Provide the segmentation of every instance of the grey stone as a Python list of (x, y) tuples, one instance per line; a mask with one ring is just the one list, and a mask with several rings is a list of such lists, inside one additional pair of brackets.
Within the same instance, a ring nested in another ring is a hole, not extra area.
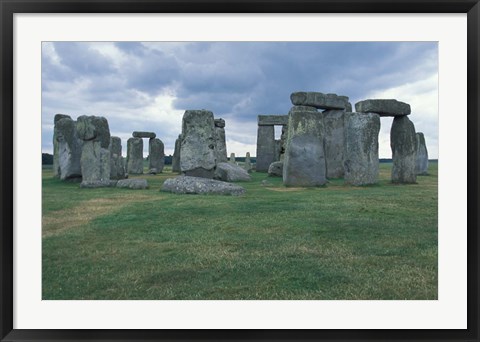
[(245, 169), (235, 164), (227, 163), (223, 162), (217, 164), (214, 178), (220, 180), (229, 182), (244, 181), (250, 181), (251, 177)]
[(326, 169), (323, 142), (324, 129), (322, 115), (315, 108), (306, 106), (293, 106), (289, 113), (288, 132), (283, 171), (283, 183), (287, 186), (298, 186), (307, 187), (320, 186), (326, 184)]
[(182, 174), (189, 176), (209, 178), (213, 178), (216, 161), (215, 156), (215, 138), (214, 117), (212, 111), (202, 110), (188, 110), (184, 113), (182, 125), (182, 139), (180, 153), (180, 166)]
[(77, 118), (77, 122), (76, 125), (78, 133), (79, 138), (84, 141), (95, 141), (100, 142), (101, 148), (108, 149), (110, 142), (110, 132), (108, 122), (105, 117), (95, 116), (86, 116), (84, 115)]
[(257, 137), (256, 165), (256, 172), (267, 172), (269, 166), (275, 159), (275, 139), (274, 126), (258, 126)]
[(262, 180), (261, 182), (261, 186), (268, 187), (274, 186), (274, 184), (267, 180)]
[(81, 158), (83, 141), (78, 138), (76, 127), (76, 122), (66, 115), (60, 116), (58, 113), (55, 117), (56, 121), (54, 127), (53, 141), (54, 151), (54, 176), (64, 180), (76, 178), (80, 178), (82, 176), (81, 165)]
[(380, 118), (378, 114), (370, 113), (363, 114), (354, 112), (352, 113), (345, 113), (344, 129), (345, 131), (344, 167), (345, 175), (344, 177), (345, 183), (356, 186), (374, 184), (378, 182), (379, 167), (378, 144), (378, 138), (380, 127)]
[(109, 145), (110, 155), (110, 179), (113, 180), (124, 179), (126, 175), (125, 164), (124, 158), (122, 156), (122, 149), (121, 140), (119, 137), (111, 136), (110, 147)]
[(162, 173), (165, 163), (164, 145), (162, 141), (160, 139), (156, 138), (153, 138), (149, 139), (149, 168), (152, 169), (156, 169), (156, 173)]
[(327, 110), (322, 113), (324, 125), (324, 145), (326, 162), (327, 178), (340, 178), (344, 176), (344, 110)]
[(217, 119), (214, 119), (214, 123), (215, 127), (224, 128), (225, 126), (225, 120), (221, 118)]
[(127, 172), (130, 174), (143, 174), (143, 142), (142, 138), (129, 138), (127, 141)]
[(251, 153), (247, 152), (246, 155), (244, 166), (244, 168), (247, 172), (251, 172), (252, 170), (252, 166), (250, 154)]
[(119, 180), (116, 184), (117, 189), (118, 188), (125, 188), (137, 190), (140, 189), (146, 189), (148, 188), (148, 184), (147, 180), (143, 179), (122, 179), (124, 180)]
[(58, 121), (64, 118), (72, 119), (69, 115), (63, 114), (56, 114), (54, 117), (54, 125), (57, 124)]
[(293, 92), (290, 97), (292, 104), (296, 106), (305, 106), (314, 107), (318, 109), (346, 109), (348, 105), (348, 97), (344, 96), (339, 96), (335, 94), (326, 94), (318, 92)]
[(156, 138), (156, 134), (153, 132), (135, 131), (132, 133), (132, 137), (139, 138), (149, 138), (151, 139)]
[(258, 115), (257, 121), (259, 126), (264, 126), (264, 125), (268, 126), (277, 125), (287, 125), (288, 121), (288, 115)]
[(181, 133), (176, 140), (175, 142), (174, 153), (172, 159), (172, 172), (181, 172), (180, 165), (180, 154), (181, 142), (182, 138)]
[(399, 116), (408, 115), (412, 112), (409, 104), (392, 99), (369, 99), (367, 100), (361, 101), (355, 104), (355, 108), (357, 112), (370, 113), (375, 113), (381, 116)]
[(393, 163), (392, 170), (392, 176), (391, 178), (393, 183), (402, 183), (406, 184), (411, 183), (416, 183), (416, 174), (415, 170), (416, 164), (416, 147), (417, 139), (414, 125), (407, 116), (396, 116), (393, 121), (390, 133), (390, 143), (392, 151), (392, 159)]
[(275, 139), (275, 149), (274, 160), (279, 162), (281, 154), (282, 150), (282, 143), (281, 139)]
[(149, 174), (154, 175), (156, 175), (158, 172), (159, 171), (155, 168), (151, 168), (149, 171)]
[(84, 187), (110, 187), (110, 151), (106, 148), (102, 147), (101, 141), (89, 140), (88, 141), (84, 141), (81, 158), (82, 181), (81, 186)]
[(236, 160), (235, 153), (232, 153), (230, 154), (229, 163), (232, 164), (236, 165)]
[(228, 161), (227, 156), (226, 141), (225, 132), (224, 126), (225, 128), (225, 120), (221, 119), (215, 119), (215, 129), (214, 127), (215, 133), (215, 153), (216, 163), (222, 162), (226, 162)]
[(167, 179), (162, 186), (161, 191), (179, 194), (192, 194), (215, 195), (230, 195), (237, 196), (245, 193), (245, 189), (238, 185), (216, 180), (196, 177), (184, 176), (179, 176), (179, 177)]
[(283, 175), (283, 170), (284, 162), (282, 161), (276, 161), (278, 162), (273, 162), (269, 167), (268, 172), (269, 176), (278, 177), (282, 177)]
[(415, 171), (417, 175), (428, 175), (428, 153), (425, 140), (424, 134), (421, 132), (417, 132), (416, 135), (417, 140), (416, 147), (416, 166)]

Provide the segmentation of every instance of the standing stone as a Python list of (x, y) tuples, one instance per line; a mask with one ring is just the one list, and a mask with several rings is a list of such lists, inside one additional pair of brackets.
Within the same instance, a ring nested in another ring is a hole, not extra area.
[(345, 183), (357, 186), (377, 183), (379, 171), (378, 138), (380, 127), (380, 115), (372, 113), (352, 113), (348, 112), (344, 114), (345, 119), (344, 128), (345, 133), (344, 148), (344, 167), (345, 175), (344, 177)]
[(416, 149), (416, 174), (419, 175), (428, 175), (428, 153), (425, 140), (424, 134), (421, 132), (417, 132), (416, 135), (417, 140)]
[(83, 141), (83, 145), (81, 157), (82, 182), (80, 187), (99, 187), (110, 186), (110, 171), (111, 160), (109, 147), (111, 138), (107, 119), (103, 117), (91, 116), (80, 116), (77, 120), (76, 128), (79, 136)]
[(417, 139), (414, 125), (407, 116), (396, 116), (393, 121), (390, 133), (391, 144), (393, 165), (392, 168), (392, 183), (416, 183), (416, 174), (415, 170), (416, 164), (416, 147)]
[(248, 152), (247, 151), (244, 165), (244, 169), (248, 172), (251, 172), (252, 170), (252, 166), (251, 161), (250, 152)]
[(225, 120), (221, 119), (216, 119), (214, 120), (215, 128), (215, 140), (216, 144), (215, 149), (216, 163), (225, 162), (227, 162), (227, 151), (226, 147), (225, 126)]
[(129, 138), (127, 141), (127, 174), (143, 174), (143, 142), (142, 138)]
[(190, 176), (208, 178), (213, 178), (216, 163), (215, 156), (215, 140), (214, 117), (212, 111), (202, 110), (188, 110), (184, 113), (182, 125), (182, 139), (180, 153), (180, 167), (183, 175)]
[(119, 180), (125, 178), (125, 164), (124, 159), (122, 156), (122, 151), (121, 138), (113, 136), (111, 136), (110, 147), (109, 146), (110, 152), (110, 180)]
[(229, 163), (232, 164), (236, 164), (236, 160), (235, 153), (231, 153), (230, 156)]
[(149, 166), (150, 172), (154, 171), (156, 173), (161, 173), (163, 170), (165, 162), (164, 145), (160, 139), (156, 138), (150, 138), (149, 141)]
[(275, 159), (275, 139), (274, 126), (258, 126), (257, 137), (256, 165), (256, 172), (267, 172), (269, 166)]
[(280, 159), (282, 146), (282, 142), (281, 139), (275, 139), (275, 150), (274, 159), (275, 161), (279, 161)]
[(278, 160), (281, 161), (283, 161), (286, 148), (286, 144), (288, 131), (287, 125), (283, 125), (282, 128), (280, 142), (280, 155)]
[(182, 135), (180, 134), (177, 139), (176, 138), (174, 152), (172, 160), (172, 172), (181, 172), (180, 167), (180, 151), (181, 145)]
[(81, 163), (81, 158), (83, 141), (78, 138), (78, 134), (76, 126), (76, 122), (72, 120), (69, 116), (57, 116), (55, 117), (54, 136), (54, 175), (62, 180), (74, 178), (79, 178), (82, 176)]
[(325, 130), (324, 141), (327, 174), (327, 178), (340, 178), (344, 176), (344, 110), (327, 110), (322, 113)]
[(293, 106), (289, 113), (287, 145), (284, 160), (283, 175), (283, 183), (287, 186), (303, 186), (307, 187), (314, 186), (320, 186), (326, 184), (326, 172), (325, 157), (323, 143), (323, 138), (324, 130), (322, 116), (314, 107), (304, 106)]
[(56, 130), (55, 128), (58, 121), (64, 118), (72, 119), (69, 115), (63, 114), (56, 114), (54, 117), (54, 123), (53, 144), (53, 169), (54, 177), (60, 178), (60, 175), (59, 162), (58, 143), (56, 135)]

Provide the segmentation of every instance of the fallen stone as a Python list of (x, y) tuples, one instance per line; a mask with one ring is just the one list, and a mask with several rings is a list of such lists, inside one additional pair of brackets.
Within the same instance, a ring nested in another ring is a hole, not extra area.
[(196, 177), (184, 176), (179, 176), (179, 177), (167, 179), (162, 186), (161, 191), (179, 194), (191, 194), (214, 195), (231, 195), (236, 196), (244, 194), (245, 190), (243, 187), (233, 184), (217, 180)]
[(202, 110), (187, 110), (184, 114), (182, 122), (182, 139), (180, 153), (180, 166), (182, 174), (189, 176), (209, 178), (213, 178), (214, 174), (214, 169), (216, 164), (215, 153), (215, 144), (216, 146), (215, 136), (214, 117), (212, 111)]
[(274, 162), (269, 166), (268, 173), (269, 176), (278, 177), (282, 177), (283, 175), (283, 170), (284, 162), (282, 161), (276, 161), (278, 162)]
[(315, 108), (306, 106), (293, 106), (289, 113), (288, 131), (283, 171), (283, 182), (285, 186), (295, 186), (310, 187), (323, 185), (327, 182), (326, 177), (326, 170), (324, 149), (323, 142), (324, 129), (322, 115)]
[(140, 189), (146, 189), (148, 188), (148, 184), (147, 180), (143, 179), (122, 179), (124, 180), (119, 180), (116, 184), (117, 189), (118, 188), (125, 188), (137, 190)]
[(369, 113), (374, 113), (378, 114), (383, 117), (386, 116), (399, 116), (408, 115), (412, 112), (409, 104), (392, 99), (369, 99), (367, 100), (361, 101), (355, 104), (356, 112)]
[(417, 155), (416, 150), (417, 139), (414, 125), (407, 116), (399, 116), (394, 118), (391, 128), (390, 135), (390, 141), (392, 152), (392, 174), (391, 178), (393, 183), (401, 183), (405, 184), (416, 183), (416, 174), (415, 170), (416, 166), (416, 159)]
[(424, 134), (421, 132), (417, 132), (416, 135), (417, 140), (416, 149), (416, 166), (415, 171), (417, 175), (428, 175), (428, 153), (425, 140)]
[(344, 179), (345, 183), (356, 186), (374, 184), (378, 182), (379, 167), (378, 146), (378, 136), (380, 128), (380, 115), (372, 113), (348, 113), (345, 114), (345, 124), (344, 128), (345, 132), (344, 168), (345, 174)]
[(132, 133), (132, 137), (139, 138), (152, 138), (150, 139), (156, 138), (156, 134), (153, 132), (135, 131)]
[(251, 177), (245, 169), (235, 164), (228, 163), (222, 162), (223, 163), (218, 163), (215, 172), (214, 178), (220, 180), (229, 182), (244, 181), (250, 181)]
[(275, 185), (267, 180), (262, 180), (261, 182), (261, 186), (268, 187), (274, 186)]
[(348, 97), (344, 96), (339, 96), (335, 94), (325, 94), (318, 92), (293, 92), (290, 97), (292, 104), (296, 106), (307, 106), (325, 110), (330, 109), (346, 109), (348, 105)]

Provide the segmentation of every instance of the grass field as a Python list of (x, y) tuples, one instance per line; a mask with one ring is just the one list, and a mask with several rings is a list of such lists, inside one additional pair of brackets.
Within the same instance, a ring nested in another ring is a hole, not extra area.
[[(240, 184), (248, 190), (242, 197), (178, 195), (159, 192), (164, 179), (177, 175), (168, 171), (155, 176), (144, 175), (151, 187), (147, 191), (110, 188), (94, 189), (80, 189), (78, 183), (62, 182), (53, 178), (51, 169), (43, 169), (43, 236), (42, 255), (43, 299), (335, 299), (437, 299), (437, 163), (430, 163), (430, 175), (417, 177), (418, 185), (396, 185), (389, 183), (391, 164), (381, 164), (380, 184), (366, 187), (343, 186), (343, 180), (332, 180), (325, 188), (284, 188), (280, 179), (267, 177), (265, 173), (253, 173), (251, 182)], [(260, 185), (267, 178), (271, 186)]]

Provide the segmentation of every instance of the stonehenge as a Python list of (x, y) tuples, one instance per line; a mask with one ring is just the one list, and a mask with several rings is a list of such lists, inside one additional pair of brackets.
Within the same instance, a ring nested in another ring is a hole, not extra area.
[[(293, 92), (290, 97), (292, 106), (287, 115), (257, 115), (256, 171), (282, 177), (283, 185), (289, 187), (316, 187), (326, 185), (329, 179), (342, 179), (346, 185), (363, 186), (377, 183), (379, 174), (379, 145), (380, 117), (393, 117), (390, 133), (390, 145), (392, 153), (391, 183), (415, 184), (417, 175), (428, 175), (428, 154), (424, 134), (415, 130), (415, 126), (409, 118), (411, 111), (409, 104), (392, 99), (367, 99), (356, 103), (354, 112), (347, 96), (314, 92)], [(76, 121), (66, 114), (56, 114), (54, 118), (53, 147), (53, 175), (62, 180), (81, 178), (80, 186), (89, 188), (111, 186), (144, 189), (148, 186), (144, 180), (125, 181), (129, 174), (144, 174), (143, 139), (148, 138), (148, 168), (150, 174), (162, 173), (165, 165), (165, 145), (154, 132), (134, 131), (127, 141), (127, 157), (123, 158), (121, 139), (111, 135), (107, 118), (99, 116), (79, 116)], [(185, 110), (182, 120), (182, 130), (175, 142), (172, 164), (172, 172), (181, 173), (180, 179), (184, 187), (199, 187), (216, 183), (189, 182), (191, 177), (214, 179), (231, 182), (252, 180), (249, 174), (253, 168), (250, 152), (246, 152), (245, 163), (236, 163), (234, 151), (227, 159), (227, 151), (224, 119), (215, 119), (212, 111), (202, 110)], [(282, 132), (280, 139), (275, 139), (275, 126), (281, 126)]]

